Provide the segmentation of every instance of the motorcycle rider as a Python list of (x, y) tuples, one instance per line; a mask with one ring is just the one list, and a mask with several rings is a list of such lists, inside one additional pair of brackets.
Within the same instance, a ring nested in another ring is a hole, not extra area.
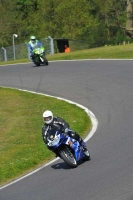
[(43, 113), (44, 125), (42, 127), (42, 136), (45, 144), (47, 144), (48, 130), (53, 126), (58, 125), (60, 128), (62, 132), (63, 133), (70, 136), (71, 137), (79, 142), (82, 147), (83, 145), (83, 150), (86, 151), (87, 151), (86, 143), (83, 140), (78, 134), (79, 133), (77, 133), (70, 129), (70, 127), (68, 123), (63, 119), (59, 117), (54, 117), (52, 112), (48, 110), (47, 110)]
[(33, 49), (37, 47), (41, 47), (42, 45), (40, 41), (36, 39), (36, 37), (35, 36), (31, 36), (30, 39), (30, 41), (28, 43), (28, 47), (30, 55), (31, 60), (33, 60), (34, 56), (32, 53)]

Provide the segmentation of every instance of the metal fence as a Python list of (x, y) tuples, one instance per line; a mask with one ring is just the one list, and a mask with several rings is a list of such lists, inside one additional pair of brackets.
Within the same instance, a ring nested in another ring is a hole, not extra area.
[[(30, 61), (30, 58), (27, 43), (25, 42), (26, 43), (15, 45), (8, 47), (2, 47), (0, 50), (0, 62), (7, 61), (23, 59), (28, 58)], [(42, 39), (40, 41), (44, 46), (46, 50), (46, 52), (45, 50), (46, 55), (51, 54), (58, 53), (56, 46), (57, 46), (54, 39), (49, 36), (48, 38)], [(71, 51), (79, 50), (88, 49), (89, 47), (88, 41), (74, 40), (69, 39), (69, 44)]]
[(69, 44), (71, 51), (80, 50), (88, 49), (89, 48), (89, 44), (88, 41), (76, 40), (69, 40)]
[[(2, 47), (2, 49), (0, 49), (0, 62), (5, 61), (15, 60), (14, 59), (14, 51), (13, 46), (8, 46), (10, 47)], [(15, 50), (15, 59), (19, 60), (18, 59), (28, 58), (28, 51), (27, 44), (25, 43), (17, 45), (14, 46)]]
[[(29, 44), (25, 42), (25, 43), (20, 44), (12, 46), (6, 47), (2, 47), (0, 50), (0, 62), (6, 61), (17, 60), (22, 59), (29, 58), (29, 60), (30, 60), (28, 48), (27, 44)], [(49, 54), (51, 54), (52, 50), (51, 52), (51, 38), (49, 37), (45, 39), (41, 39), (40, 41), (44, 46), (46, 50), (45, 52), (47, 56), (48, 53)]]

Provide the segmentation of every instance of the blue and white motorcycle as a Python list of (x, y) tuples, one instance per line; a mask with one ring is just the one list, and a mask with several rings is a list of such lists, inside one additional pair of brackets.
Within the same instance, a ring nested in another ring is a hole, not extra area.
[(78, 165), (78, 163), (77, 163), (79, 160), (86, 161), (90, 160), (90, 155), (88, 151), (89, 150), (84, 151), (82, 146), (79, 143), (79, 142), (72, 138), (67, 135), (62, 134), (58, 129), (54, 127), (50, 130), (48, 130), (48, 136), (47, 141), (48, 139), (47, 147), (57, 155), (55, 156), (62, 158), (67, 165), (72, 168), (76, 168)]

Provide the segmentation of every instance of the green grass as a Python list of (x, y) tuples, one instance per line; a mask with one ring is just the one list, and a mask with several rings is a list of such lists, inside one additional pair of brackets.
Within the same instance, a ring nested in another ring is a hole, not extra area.
[[(133, 43), (124, 45), (111, 46), (107, 46), (96, 48), (84, 50), (75, 51), (68, 53), (60, 53), (52, 55), (47, 55), (47, 57), (49, 61), (58, 60), (65, 60), (82, 59), (132, 59), (133, 57)], [(21, 60), (16, 60), (5, 62), (0, 62), (0, 65), (10, 64), (17, 63), (22, 63), (29, 62), (29, 60), (27, 59), (23, 59)]]
[(82, 59), (124, 59), (129, 59), (133, 58), (133, 44), (125, 44), (127, 45), (111, 46), (106, 46), (98, 48), (89, 49), (85, 50), (76, 51), (68, 53), (63, 53), (52, 55), (51, 54), (48, 58), (48, 60), (65, 60)]
[(47, 109), (52, 110), (55, 116), (59, 116), (64, 118), (70, 124), (72, 129), (76, 130), (83, 138), (91, 129), (91, 123), (90, 119), (86, 113), (80, 108), (75, 105), (68, 103), (62, 100), (57, 100), (56, 98), (48, 97), (18, 90), (14, 89), (0, 87), (0, 96), (3, 98), (0, 98), (0, 125), (1, 129), (0, 138), (0, 150), (1, 154), (0, 159), (1, 162), (0, 167), (0, 184), (2, 185), (7, 183), (25, 174), (47, 162), (54, 158), (56, 156), (48, 150), (42, 139), (42, 135), (41, 130), (43, 123), (42, 113)]
[[(0, 98), (0, 125), (1, 129), (0, 138), (1, 163), (0, 168), (0, 184), (4, 184), (34, 169), (55, 157), (46, 147), (43, 142), (41, 134), (41, 127), (43, 123), (42, 114), (44, 110), (49, 109), (53, 111), (54, 115), (60, 116), (70, 123), (71, 127), (76, 131), (83, 137), (90, 131), (91, 127), (91, 122), (89, 118), (85, 112), (80, 108), (76, 106), (54, 98), (47, 97), (17, 90), (10, 89), (0, 88), (0, 96), (3, 98)], [(92, 49), (76, 51), (68, 53), (61, 53), (47, 56), (49, 61), (58, 60), (90, 59), (133, 59), (133, 44), (125, 44), (127, 45), (111, 46), (106, 46)], [(0, 65), (19, 63), (25, 63), (30, 61), (27, 58), (22, 60), (16, 60), (5, 62), (1, 62)]]

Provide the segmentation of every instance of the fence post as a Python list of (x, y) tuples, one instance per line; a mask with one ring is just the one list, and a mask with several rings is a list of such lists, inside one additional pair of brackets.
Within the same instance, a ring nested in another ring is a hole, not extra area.
[(7, 55), (6, 50), (3, 46), (2, 48), (4, 52), (4, 57), (6, 63), (7, 60)]
[(50, 36), (47, 37), (50, 39), (51, 52), (51, 54), (54, 54), (54, 47), (53, 38)]
[(28, 43), (26, 42), (25, 43), (27, 46), (28, 54), (28, 58), (31, 62), (30, 54), (28, 46)]

